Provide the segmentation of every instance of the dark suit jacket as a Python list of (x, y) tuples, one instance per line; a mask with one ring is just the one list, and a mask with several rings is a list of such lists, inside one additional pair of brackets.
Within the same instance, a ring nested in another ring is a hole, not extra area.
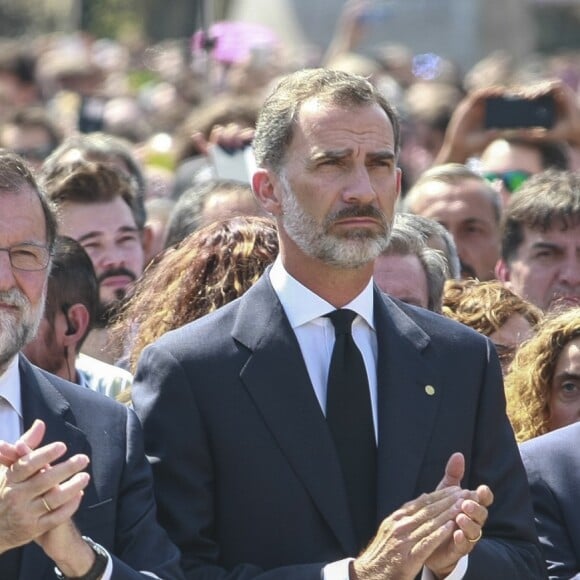
[[(55, 441), (63, 441), (67, 446), (66, 458), (78, 453), (85, 453), (92, 459), (87, 469), (92, 478), (74, 519), (81, 532), (106, 548), (113, 557), (113, 579), (146, 578), (137, 570), (147, 570), (166, 580), (183, 578), (179, 568), (179, 554), (161, 527), (157, 524), (150, 469), (144, 454), (141, 429), (137, 419), (132, 411), (108, 398), (83, 387), (66, 382), (33, 366), (21, 354), (20, 367), (24, 426), (27, 430), (35, 419), (43, 419), (47, 428), (44, 444)], [(24, 545), (19, 580), (46, 580), (55, 578), (54, 564), (36, 543)]]
[[(135, 408), (144, 426), (147, 453), (152, 463), (160, 520), (182, 552), (183, 565), (189, 579), (319, 579), (324, 563), (355, 555), (355, 539), (337, 455), (323, 415), (312, 388), (297, 341), (266, 274), (244, 297), (197, 321), (167, 334), (143, 352), (133, 389)], [(375, 312), (378, 346), (378, 413), (379, 419), (377, 524), (405, 502), (437, 487), (450, 454), (460, 450), (466, 457), (465, 487), (489, 484), (496, 496), (484, 537), (472, 554), (466, 578), (493, 580), (542, 577), (540, 552), (534, 533), (531, 505), (525, 474), (505, 411), (500, 368), (489, 342), (483, 336), (425, 310), (402, 307), (375, 291)], [(436, 394), (428, 395), (425, 385), (433, 385)]]
[(549, 577), (555, 579), (580, 579), (580, 449), (580, 422), (533, 439), (521, 444), (520, 449), (531, 487), (534, 512), (542, 550), (548, 566)]

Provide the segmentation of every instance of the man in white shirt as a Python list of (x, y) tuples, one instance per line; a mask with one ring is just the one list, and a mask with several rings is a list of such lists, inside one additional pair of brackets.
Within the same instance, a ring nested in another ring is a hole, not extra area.
[(93, 390), (114, 398), (123, 390), (129, 388), (132, 383), (132, 375), (126, 370), (80, 353), (83, 342), (93, 327), (97, 314), (99, 302), (98, 282), (91, 260), (80, 244), (74, 239), (64, 236), (58, 236), (53, 250), (50, 274), (48, 279), (45, 310), (35, 338), (23, 347), (22, 352), (33, 364), (64, 379), (80, 384)]
[(138, 421), (129, 409), (107, 398), (43, 372), (29, 363), (19, 352), (34, 336), (42, 318), (51, 253), (56, 233), (56, 220), (26, 164), (17, 155), (0, 150), (0, 575), (3, 580), (46, 580), (58, 578), (92, 580), (116, 578), (181, 578), (178, 552), (156, 522), (150, 472), (144, 455)]
[[(386, 246), (400, 187), (398, 120), (390, 105), (367, 80), (336, 71), (316, 69), (297, 72), (284, 78), (266, 100), (259, 117), (254, 144), (257, 166), (252, 185), (260, 204), (277, 219), (281, 254), (271, 269), (241, 299), (163, 337), (143, 352), (133, 384), (133, 404), (144, 425), (147, 452), (152, 461), (160, 520), (182, 552), (182, 565), (188, 579), (361, 580), (431, 578), (522, 579), (544, 578), (525, 475), (506, 415), (499, 363), (485, 337), (423, 309), (396, 304), (373, 287), (373, 261)], [(351, 421), (356, 409), (334, 399), (341, 376), (335, 372), (341, 348), (349, 355), (343, 374), (360, 371), (347, 395), (364, 395), (365, 403), (356, 402), (362, 420)], [(353, 474), (352, 466), (363, 447), (347, 448), (363, 423), (369, 427), (363, 442), (368, 464)], [(333, 319), (345, 311), (352, 319), (352, 337)], [(368, 493), (355, 489), (364, 472)], [(336, 429), (338, 415), (346, 429)]]

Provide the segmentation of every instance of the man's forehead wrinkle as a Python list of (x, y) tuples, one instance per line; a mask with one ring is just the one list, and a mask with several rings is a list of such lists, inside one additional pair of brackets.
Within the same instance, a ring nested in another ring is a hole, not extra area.
[[(336, 110), (328, 107), (326, 103), (318, 103), (314, 101), (307, 101), (302, 106), (295, 120), (296, 125), (295, 129), (297, 133), (302, 132), (305, 138), (310, 139), (323, 140), (331, 144), (337, 139), (347, 137), (363, 144), (370, 138), (374, 138), (386, 148), (393, 147), (389, 142), (387, 126), (389, 125), (389, 120), (385, 112), (384, 117), (384, 127), (378, 124), (370, 129), (364, 126), (359, 128), (350, 126), (346, 128), (341, 122), (343, 117), (353, 113), (345, 109)], [(328, 111), (328, 115), (315, 115), (324, 110)], [(366, 109), (373, 106), (360, 107)]]

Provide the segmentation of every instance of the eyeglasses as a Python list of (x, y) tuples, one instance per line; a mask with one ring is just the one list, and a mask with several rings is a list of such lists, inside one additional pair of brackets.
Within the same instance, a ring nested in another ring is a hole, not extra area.
[(492, 182), (497, 180), (501, 180), (507, 190), (512, 193), (518, 190), (521, 186), (531, 175), (531, 173), (521, 170), (512, 170), (514, 171), (500, 172), (484, 172), (483, 176), (487, 181)]
[(0, 248), (0, 251), (4, 251), (8, 253), (11, 266), (16, 270), (27, 271), (37, 271), (44, 270), (48, 266), (50, 259), (50, 252), (47, 247), (39, 244), (29, 243), (22, 243), (6, 248)]

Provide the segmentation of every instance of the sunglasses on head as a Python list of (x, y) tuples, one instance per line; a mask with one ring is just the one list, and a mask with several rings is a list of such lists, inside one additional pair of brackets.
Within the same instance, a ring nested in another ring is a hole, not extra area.
[(511, 193), (515, 192), (531, 175), (531, 173), (521, 170), (512, 170), (514, 171), (500, 172), (484, 172), (483, 176), (487, 181), (492, 182), (497, 180), (501, 180), (507, 190)]

